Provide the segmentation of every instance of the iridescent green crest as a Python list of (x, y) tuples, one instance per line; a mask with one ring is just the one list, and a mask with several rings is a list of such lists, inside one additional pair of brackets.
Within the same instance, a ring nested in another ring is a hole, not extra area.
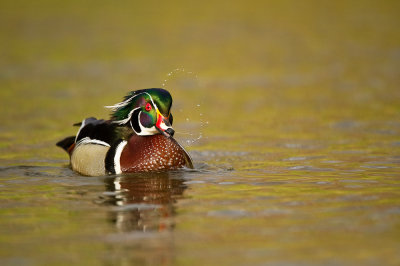
[[(123, 101), (112, 106), (106, 106), (112, 110), (111, 117), (112, 120), (121, 125), (127, 123), (131, 119), (133, 112), (138, 111), (146, 112), (146, 105), (151, 104), (152, 108), (156, 108), (164, 117), (169, 117), (172, 103), (172, 98), (170, 94), (167, 90), (159, 88), (149, 88), (151, 89), (146, 89), (134, 91), (130, 92), (127, 96), (125, 96)], [(152, 120), (157, 118), (155, 110), (147, 115), (154, 116)]]

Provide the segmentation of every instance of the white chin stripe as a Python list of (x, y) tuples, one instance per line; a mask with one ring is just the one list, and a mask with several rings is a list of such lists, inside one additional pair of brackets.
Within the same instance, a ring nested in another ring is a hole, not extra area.
[(158, 133), (159, 133), (155, 126), (154, 126), (150, 128), (143, 127), (139, 122), (140, 129), (141, 127), (141, 132), (139, 133), (137, 133), (137, 135), (146, 136), (150, 135), (154, 135)]
[(123, 142), (119, 143), (116, 149), (114, 159), (114, 166), (115, 172), (116, 174), (120, 174), (122, 173), (121, 168), (120, 160), (122, 152), (127, 143), (127, 141), (121, 141)]

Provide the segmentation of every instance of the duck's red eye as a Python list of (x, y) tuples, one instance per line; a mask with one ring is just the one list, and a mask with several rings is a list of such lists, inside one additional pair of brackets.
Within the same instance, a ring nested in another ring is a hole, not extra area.
[(152, 108), (152, 107), (150, 103), (146, 103), (145, 109), (146, 111), (150, 111)]

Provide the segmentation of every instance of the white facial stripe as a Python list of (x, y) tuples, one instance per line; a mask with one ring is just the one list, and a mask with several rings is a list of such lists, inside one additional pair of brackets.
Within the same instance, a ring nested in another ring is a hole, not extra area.
[(114, 158), (114, 166), (115, 172), (116, 174), (120, 174), (122, 173), (121, 168), (120, 160), (122, 152), (127, 143), (127, 141), (123, 141), (117, 146)]
[(139, 107), (137, 108), (136, 108), (132, 110), (131, 111), (128, 115), (129, 116), (125, 119), (116, 121), (113, 121), (113, 123), (116, 123), (120, 125), (126, 124), (127, 122), (131, 120), (132, 115), (135, 110), (140, 109), (140, 107)]
[(150, 94), (146, 92), (143, 92), (136, 95), (134, 95), (128, 99), (124, 101), (111, 106), (105, 106), (105, 108), (112, 109), (114, 111), (115, 111), (123, 107), (124, 107), (130, 103), (132, 99), (143, 94), (147, 94), (149, 96), (152, 103), (156, 108), (158, 111), (157, 107), (154, 102)]
[(132, 124), (132, 120), (130, 120), (130, 125), (133, 131), (138, 135), (153, 135), (159, 132), (157, 130), (154, 126), (150, 128), (145, 127), (144, 128), (140, 122), (140, 114), (143, 112), (139, 112), (138, 119), (139, 119), (139, 123), (138, 123), (141, 130), (140, 132), (136, 132)]
[(85, 118), (82, 122), (80, 127), (76, 135), (75, 140), (75, 144), (76, 142), (81, 130), (83, 129), (85, 125), (85, 120), (86, 120)]
[(155, 126), (151, 127), (152, 128), (147, 128), (140, 125), (141, 129), (141, 132), (137, 134), (140, 135), (144, 136), (147, 135), (153, 135), (159, 133), (156, 128)]
[[(131, 125), (132, 129), (138, 134), (136, 135), (153, 135), (159, 132), (157, 130), (154, 125), (153, 127), (149, 128), (142, 126), (141, 122), (140, 124), (140, 119), (139, 120), (139, 124), (141, 131), (140, 133), (136, 132), (132, 126), (132, 123)], [(140, 118), (140, 115), (142, 112), (140, 112), (139, 115)]]
[[(115, 121), (112, 122), (121, 125), (123, 125), (129, 122), (131, 127), (136, 133), (138, 135), (153, 135), (159, 133), (156, 127), (154, 126), (150, 128), (147, 128), (141, 125), (140, 121), (140, 117), (141, 111), (139, 114), (139, 126), (140, 126), (141, 132), (139, 133), (135, 131), (132, 125), (132, 121), (131, 119), (134, 111), (141, 108), (142, 107), (137, 107), (129, 112), (127, 118), (121, 120)], [(115, 111), (126, 106), (127, 105), (132, 101), (132, 99), (143, 94), (145, 94), (149, 96), (151, 102), (155, 109), (157, 114), (161, 115), (161, 114), (158, 108), (150, 94), (146, 92), (143, 92), (136, 95), (134, 95), (128, 99), (122, 102), (116, 104), (112, 106), (106, 106), (104, 107), (109, 108)], [(164, 131), (172, 127), (168, 127), (163, 120), (160, 124), (161, 129)]]
[[(105, 106), (105, 107), (113, 110), (114, 111), (115, 111), (129, 104), (133, 98), (134, 98), (143, 94), (147, 94), (149, 96), (150, 100), (158, 113), (160, 113), (158, 108), (156, 104), (154, 102), (150, 94), (146, 92), (142, 92), (142, 93), (135, 95), (124, 101), (116, 104), (112, 106)], [(112, 122), (115, 123), (122, 125), (126, 123), (131, 119), (133, 112), (142, 107), (138, 107), (134, 109), (128, 114), (128, 117), (122, 120), (114, 121)]]
[(114, 111), (115, 111), (123, 107), (124, 107), (130, 103), (132, 99), (143, 94), (146, 94), (150, 96), (148, 93), (144, 92), (140, 93), (136, 95), (131, 96), (131, 97), (124, 101), (111, 106), (105, 106), (105, 108), (108, 108), (113, 110)]

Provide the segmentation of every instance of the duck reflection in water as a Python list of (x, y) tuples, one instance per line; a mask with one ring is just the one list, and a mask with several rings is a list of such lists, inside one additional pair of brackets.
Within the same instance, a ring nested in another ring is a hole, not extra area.
[(183, 193), (186, 188), (182, 172), (160, 172), (156, 173), (148, 173), (132, 174), (107, 178), (105, 179), (106, 189), (104, 203), (116, 206), (110, 214), (110, 221), (115, 223), (116, 227), (119, 232), (139, 231), (150, 232), (172, 230), (174, 226), (173, 219), (172, 219), (175, 214), (175, 205), (176, 200), (183, 197)]

